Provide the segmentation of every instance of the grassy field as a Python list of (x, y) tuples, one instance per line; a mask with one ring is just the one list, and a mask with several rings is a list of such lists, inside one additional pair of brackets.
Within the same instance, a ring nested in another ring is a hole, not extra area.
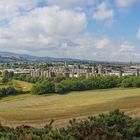
[(110, 111), (119, 108), (127, 113), (133, 117), (137, 117), (140, 118), (140, 89), (110, 89), (108, 90), (96, 90), (92, 91), (76, 92), (72, 92), (68, 94), (62, 95), (53, 95), (39, 96), (27, 94), (23, 95), (8, 97), (5, 98), (0, 100), (0, 121), (5, 125), (13, 126), (13, 127), (18, 125), (25, 124), (32, 125), (38, 127), (42, 127), (48, 120), (52, 119), (52, 118), (56, 120), (54, 124), (54, 125), (59, 126), (63, 125), (67, 123), (69, 119), (76, 117), (81, 118), (92, 115), (96, 115), (100, 113)]
[(31, 83), (26, 82), (17, 80), (12, 80), (11, 84), (10, 85), (8, 84), (4, 84), (0, 83), (0, 88), (9, 87), (10, 86), (14, 86), (15, 88), (22, 89), (24, 91), (30, 91), (32, 87), (33, 84)]
[(26, 82), (17, 80), (13, 80), (13, 86), (17, 88), (22, 88), (23, 91), (30, 91), (32, 87), (33, 84), (31, 83)]

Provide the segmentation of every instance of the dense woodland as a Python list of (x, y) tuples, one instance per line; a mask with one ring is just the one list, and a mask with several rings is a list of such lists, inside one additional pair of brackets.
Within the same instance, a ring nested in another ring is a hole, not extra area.
[(43, 128), (35, 128), (28, 126), (21, 126), (14, 128), (5, 127), (1, 125), (0, 126), (0, 140), (139, 140), (140, 138), (140, 120), (133, 119), (118, 110), (117, 110), (105, 115), (100, 115), (97, 117), (90, 117), (84, 120), (77, 120), (75, 119), (71, 120), (67, 126), (59, 129), (53, 127), (53, 121), (52, 121), (47, 125)]

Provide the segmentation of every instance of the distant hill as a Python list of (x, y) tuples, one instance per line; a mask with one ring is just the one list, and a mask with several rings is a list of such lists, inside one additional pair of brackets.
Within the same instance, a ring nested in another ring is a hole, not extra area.
[(0, 52), (0, 63), (13, 62), (19, 62), (34, 61), (39, 61), (37, 62), (42, 61), (40, 62), (45, 61), (75, 61), (79, 62), (83, 60), (77, 59), (65, 58), (61, 58), (47, 57), (43, 57), (35, 56), (24, 54), (19, 54), (8, 52)]
[[(118, 65), (123, 65), (125, 64), (129, 65), (131, 63), (129, 62), (115, 62), (99, 61), (85, 60), (79, 59), (67, 58), (63, 58), (47, 57), (49, 56), (44, 57), (36, 56), (25, 54), (21, 54), (9, 52), (0, 52), (0, 63), (15, 62), (30, 62), (28, 61), (35, 62), (66, 62), (64, 61), (69, 62), (83, 63), (81, 64), (87, 63), (85, 64), (89, 63), (96, 64), (111, 65), (109, 64)], [(138, 63), (132, 63), (135, 64), (140, 64)]]

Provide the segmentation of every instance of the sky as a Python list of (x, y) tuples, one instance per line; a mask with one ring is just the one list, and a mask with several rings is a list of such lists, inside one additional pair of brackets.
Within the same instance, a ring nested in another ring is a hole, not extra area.
[(92, 60), (101, 61), (128, 61), (126, 62), (135, 61), (140, 62), (140, 0), (0, 0), (0, 51), (34, 55), (39, 56), (48, 56), (62, 58), (75, 58)]

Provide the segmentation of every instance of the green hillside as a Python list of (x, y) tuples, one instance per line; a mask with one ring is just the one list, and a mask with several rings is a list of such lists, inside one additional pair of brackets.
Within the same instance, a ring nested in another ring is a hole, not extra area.
[(59, 126), (63, 125), (67, 123), (69, 119), (76, 117), (84, 117), (92, 115), (96, 115), (103, 112), (106, 112), (119, 108), (124, 111), (128, 114), (133, 117), (139, 117), (140, 119), (140, 89), (112, 89), (108, 90), (98, 90), (92, 91), (76, 92), (72, 92), (68, 94), (62, 95), (58, 95), (54, 94), (54, 95), (39, 96), (27, 94), (10, 97), (6, 97), (6, 98), (0, 100), (0, 120), (4, 125), (17, 126), (15, 125), (26, 124), (31, 125), (39, 127), (43, 126), (48, 120), (52, 119), (52, 118), (56, 120), (55, 125)]

